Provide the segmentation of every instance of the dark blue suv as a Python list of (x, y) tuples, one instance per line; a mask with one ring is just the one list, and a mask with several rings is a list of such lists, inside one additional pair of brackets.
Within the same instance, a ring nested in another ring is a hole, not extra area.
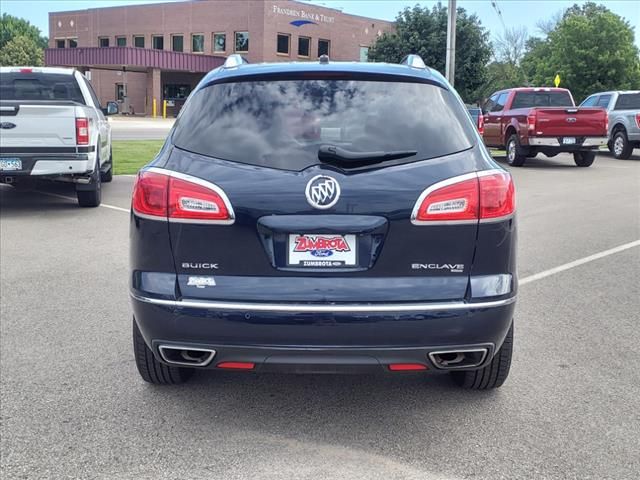
[(517, 284), (515, 259), (516, 239), (514, 186), (510, 175), (493, 161), (458, 95), (439, 73), (425, 66), (419, 56), (409, 55), (401, 64), (333, 63), (325, 57), (314, 63), (251, 65), (233, 54), (222, 67), (210, 72), (190, 95), (159, 155), (139, 172), (133, 194), (131, 220), (131, 287), (135, 357), (140, 374), (148, 383), (167, 384), (183, 382), (197, 369), (308, 372), (450, 372), (458, 385), (479, 390), (501, 386), (508, 375), (512, 353), (513, 323)]

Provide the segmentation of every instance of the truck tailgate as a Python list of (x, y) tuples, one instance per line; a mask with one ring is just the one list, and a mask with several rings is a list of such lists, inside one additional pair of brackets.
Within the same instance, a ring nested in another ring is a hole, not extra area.
[(26, 102), (3, 102), (0, 106), (0, 123), (7, 125), (16, 125), (9, 128), (3, 128), (0, 137), (0, 147), (4, 148), (15, 147), (47, 147), (76, 146), (76, 127), (75, 123), (76, 107), (72, 104), (30, 104)]
[(536, 136), (549, 136), (598, 137), (607, 136), (607, 112), (603, 109), (599, 108), (555, 107), (549, 107), (547, 108), (535, 108), (530, 111), (536, 114), (535, 133)]

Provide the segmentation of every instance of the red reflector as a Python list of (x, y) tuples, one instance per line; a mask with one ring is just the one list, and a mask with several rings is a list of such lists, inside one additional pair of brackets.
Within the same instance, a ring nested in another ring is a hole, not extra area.
[(217, 368), (229, 369), (233, 369), (248, 370), (254, 369), (255, 364), (251, 362), (222, 362), (217, 364)]
[(205, 186), (179, 178), (171, 177), (169, 184), (169, 219), (186, 219), (216, 222), (225, 222), (230, 220), (229, 211), (222, 196), (222, 191), (213, 188), (213, 186)]
[(132, 207), (135, 212), (142, 215), (162, 217), (166, 220), (167, 214), (167, 204), (169, 176), (163, 174), (147, 171), (141, 171), (138, 175), (133, 189), (132, 202)]
[(639, 129), (640, 127), (640, 113), (638, 114), (636, 114), (635, 118), (637, 126), (638, 126)]
[(465, 175), (458, 181), (454, 179), (439, 183), (425, 190), (418, 201), (420, 204), (418, 210), (414, 210), (413, 219), (414, 223), (431, 222), (466, 222), (473, 221), (478, 219), (479, 198), (478, 181), (476, 174)]
[(479, 178), (480, 188), (480, 220), (493, 219), (501, 217), (505, 217), (513, 214), (515, 210), (515, 188), (510, 174), (506, 172), (493, 172), (483, 175), (481, 171)]
[(390, 371), (419, 371), (428, 370), (427, 366), (422, 364), (402, 363), (396, 364), (389, 364), (388, 367)]
[(87, 118), (76, 118), (76, 137), (78, 145), (89, 145), (89, 123)]
[(29, 68), (22, 68), (18, 71), (21, 73), (32, 73), (33, 71), (33, 69)]

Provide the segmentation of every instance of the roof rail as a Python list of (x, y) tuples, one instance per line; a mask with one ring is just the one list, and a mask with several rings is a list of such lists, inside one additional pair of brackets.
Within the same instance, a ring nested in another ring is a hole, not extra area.
[(232, 54), (228, 56), (223, 65), (223, 68), (232, 68), (237, 67), (243, 64), (248, 64), (249, 62), (243, 57), (239, 54)]
[(427, 68), (426, 64), (420, 56), (416, 54), (410, 54), (405, 56), (401, 62), (401, 64), (406, 65), (413, 68), (423, 69)]

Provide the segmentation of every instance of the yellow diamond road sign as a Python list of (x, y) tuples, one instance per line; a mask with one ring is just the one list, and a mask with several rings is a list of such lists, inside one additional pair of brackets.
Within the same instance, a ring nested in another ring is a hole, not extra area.
[(556, 87), (558, 87), (560, 85), (561, 79), (559, 75), (560, 74), (557, 74), (554, 79), (555, 88)]

